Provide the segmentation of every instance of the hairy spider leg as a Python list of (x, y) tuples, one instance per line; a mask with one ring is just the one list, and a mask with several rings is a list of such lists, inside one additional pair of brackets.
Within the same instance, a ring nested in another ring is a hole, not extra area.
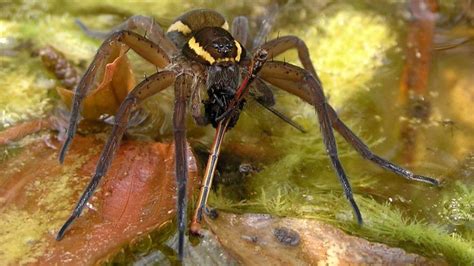
[(187, 93), (192, 84), (193, 80), (192, 76), (184, 74), (181, 74), (177, 76), (175, 84), (175, 104), (173, 116), (173, 123), (175, 147), (175, 172), (177, 183), (177, 212), (178, 234), (178, 252), (180, 261), (184, 255), (184, 242), (185, 230), (187, 222), (186, 215), (186, 195), (188, 172), (188, 165), (186, 143), (186, 129), (185, 125), (186, 119)]
[(137, 85), (127, 96), (121, 104), (115, 118), (114, 125), (112, 130), (99, 158), (99, 160), (95, 172), (73, 211), (71, 215), (59, 231), (56, 238), (58, 240), (62, 239), (67, 229), (77, 217), (79, 217), (85, 205), (94, 192), (101, 179), (106, 173), (114, 157), (115, 151), (119, 146), (122, 138), (127, 128), (128, 122), (132, 109), (144, 99), (165, 89), (172, 85), (175, 78), (175, 73), (171, 71), (162, 71), (152, 75)]
[(67, 151), (76, 132), (82, 102), (85, 97), (97, 78), (98, 74), (104, 67), (105, 61), (112, 45), (116, 45), (116, 42), (125, 44), (146, 60), (160, 68), (163, 68), (169, 64), (170, 64), (170, 59), (166, 52), (158, 45), (143, 37), (136, 33), (129, 31), (123, 30), (114, 33), (108, 38), (104, 42), (99, 49), (90, 65), (79, 83), (74, 92), (72, 109), (66, 139), (61, 149), (59, 156), (60, 163), (64, 162), (65, 156)]
[[(391, 171), (410, 180), (413, 180), (428, 183), (434, 185), (439, 185), (439, 181), (433, 178), (414, 174), (412, 172), (394, 164), (384, 159), (370, 151), (370, 150), (358, 136), (350, 130), (338, 116), (336, 112), (332, 106), (328, 104), (327, 111), (333, 127), (337, 131), (341, 134), (344, 138), (363, 158), (371, 161), (383, 168)], [(311, 104), (310, 94), (304, 94), (299, 93), (301, 94), (300, 98), (307, 102)], [(295, 84), (291, 85), (287, 84), (289, 89), (294, 88), (290, 86), (298, 86)], [(291, 68), (295, 68), (297, 67), (287, 64), (283, 64)], [(319, 79), (316, 74), (316, 80), (320, 80)], [(282, 85), (285, 82), (279, 81)], [(301, 72), (301, 69), (297, 70)]]
[(362, 224), (363, 220), (359, 209), (354, 199), (351, 187), (347, 177), (338, 157), (337, 148), (332, 128), (331, 122), (328, 115), (328, 104), (324, 95), (321, 84), (318, 78), (311, 73), (298, 67), (287, 64), (283, 62), (273, 61), (267, 63), (263, 68), (261, 74), (261, 78), (270, 83), (278, 87), (298, 96), (306, 94), (310, 102), (315, 108), (323, 137), (323, 141), (332, 164), (343, 187), (345, 196), (350, 203), (355, 215), (358, 224)]
[(304, 69), (308, 71), (316, 77), (317, 75), (313, 65), (311, 61), (308, 49), (304, 41), (296, 36), (282, 36), (265, 43), (260, 47), (267, 50), (269, 54), (269, 58), (274, 58), (290, 49), (297, 49), (298, 57)]
[[(310, 58), (308, 49), (304, 41), (295, 36), (282, 36), (265, 43), (260, 47), (268, 51), (268, 57), (273, 59), (275, 57), (285, 52), (290, 49), (296, 49), (298, 54), (299, 59), (304, 68), (316, 77), (317, 75)], [(281, 119), (301, 132), (305, 134), (306, 130), (304, 128), (279, 111), (272, 107), (274, 104), (274, 100), (273, 93), (266, 83), (258, 79), (254, 84), (255, 89), (267, 97), (263, 98), (256, 98), (258, 103)]]
[(424, 182), (429, 184), (439, 186), (439, 181), (433, 178), (414, 174), (412, 172), (394, 164), (387, 160), (382, 158), (371, 151), (358, 136), (349, 129), (339, 118), (335, 110), (330, 106), (328, 106), (328, 113), (331, 120), (333, 126), (344, 138), (363, 158), (371, 161), (383, 168), (387, 170), (391, 171), (409, 180)]
[[(299, 58), (305, 69), (316, 75), (315, 70), (310, 60), (308, 49), (304, 42), (296, 36), (284, 36), (266, 43), (262, 45), (266, 37), (269, 33), (275, 20), (278, 8), (278, 5), (273, 5), (269, 10), (263, 24), (254, 40), (254, 47), (260, 47), (268, 51), (268, 58), (272, 58), (281, 54), (288, 50), (293, 48), (297, 49)], [(292, 120), (284, 114), (273, 107), (275, 100), (272, 91), (264, 82), (257, 78), (253, 84), (254, 89), (263, 95), (262, 97), (258, 97), (251, 92), (251, 96), (255, 98), (257, 102), (267, 110), (271, 112), (279, 118), (304, 134), (306, 132), (304, 128)], [(231, 29), (233, 37), (245, 46), (248, 42), (249, 28), (248, 18), (242, 16), (234, 18)]]
[(327, 103), (320, 80), (308, 71), (296, 66), (282, 62), (275, 61), (265, 63), (259, 77), (271, 84), (288, 92), (302, 99), (315, 107), (319, 122), (325, 146), (334, 168), (343, 187), (345, 195), (351, 205), (358, 223), (362, 224), (363, 220), (358, 207), (354, 199), (351, 187), (337, 154), (337, 148), (332, 128), (333, 127), (365, 158), (372, 161), (381, 167), (412, 180), (425, 182), (436, 186), (440, 183), (433, 178), (415, 175), (411, 172), (388, 161), (372, 153), (364, 143), (338, 118), (336, 113), (332, 107)]

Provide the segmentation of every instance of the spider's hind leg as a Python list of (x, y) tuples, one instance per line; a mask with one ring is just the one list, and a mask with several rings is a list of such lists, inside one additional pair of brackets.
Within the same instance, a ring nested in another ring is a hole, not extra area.
[(364, 143), (359, 137), (348, 128), (342, 120), (340, 120), (335, 111), (330, 105), (328, 111), (329, 116), (332, 122), (333, 126), (344, 138), (363, 158), (371, 161), (383, 168), (393, 172), (410, 180), (422, 182), (427, 183), (433, 185), (439, 185), (439, 181), (433, 178), (414, 174), (414, 173), (390, 162), (373, 153)]

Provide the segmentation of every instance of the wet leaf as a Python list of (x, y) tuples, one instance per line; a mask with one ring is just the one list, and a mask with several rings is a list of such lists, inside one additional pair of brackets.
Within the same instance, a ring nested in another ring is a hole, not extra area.
[[(83, 103), (82, 114), (85, 119), (97, 119), (102, 115), (106, 114), (110, 115), (114, 115), (123, 100), (126, 96), (134, 87), (136, 83), (129, 61), (126, 55), (129, 47), (116, 43), (112, 43), (110, 53), (107, 59), (107, 63), (104, 69), (97, 74), (97, 84), (94, 84), (88, 93)], [(74, 94), (73, 91), (61, 87), (57, 87), (57, 90), (61, 98), (69, 108), (71, 106)]]
[[(95, 168), (103, 141), (95, 137), (76, 137), (64, 165), (57, 163), (57, 151), (39, 140), (27, 146), (16, 156), (8, 160), (1, 165), (0, 194), (0, 262), (8, 264), (15, 264), (33, 262), (43, 264), (92, 264), (100, 260), (113, 256), (134, 239), (146, 235), (150, 232), (170, 223), (175, 214), (174, 146), (170, 144), (130, 141), (125, 141), (120, 147), (109, 171), (83, 213), (67, 232), (64, 239), (59, 242), (54, 239), (57, 231), (68, 216), (83, 190)], [(191, 155), (189, 159), (190, 188), (196, 184), (197, 167)], [(58, 148), (59, 144), (54, 140), (53, 145)]]

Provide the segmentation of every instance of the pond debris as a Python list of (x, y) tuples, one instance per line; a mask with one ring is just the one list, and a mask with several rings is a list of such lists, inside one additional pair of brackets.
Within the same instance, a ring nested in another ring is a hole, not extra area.
[(273, 230), (273, 233), (275, 237), (278, 241), (284, 245), (289, 246), (296, 246), (298, 245), (300, 241), (300, 237), (298, 233), (298, 232), (286, 227), (278, 227)]
[(411, 15), (411, 19), (408, 25), (408, 33), (405, 51), (405, 62), (400, 83), (400, 94), (399, 99), (406, 110), (406, 118), (400, 130), (400, 135), (403, 146), (402, 150), (404, 151), (402, 157), (405, 163), (409, 164), (414, 162), (417, 153), (418, 125), (427, 121), (431, 114), (431, 107), (428, 89), (428, 83), (432, 57), (433, 47), (433, 41), (436, 24), (436, 18), (438, 10), (438, 5), (436, 0), (409, 0), (409, 10)]
[(417, 265), (447, 265), (444, 261), (437, 259), (433, 260), (417, 255), (406, 252), (399, 248), (390, 247), (383, 244), (373, 243), (363, 239), (348, 235), (332, 226), (313, 220), (290, 218), (280, 218), (262, 214), (245, 214), (241, 215), (222, 212), (219, 218), (215, 220), (207, 220), (208, 227), (217, 237), (219, 241), (226, 249), (240, 264), (249, 265), (317, 265), (321, 264), (334, 265), (374, 264), (393, 265), (404, 265), (408, 264)]
[[(83, 103), (83, 107), (81, 113), (84, 118), (89, 119), (96, 120), (100, 118), (104, 115), (115, 115), (120, 105), (127, 95), (136, 85), (136, 81), (128, 59), (126, 53), (129, 49), (126, 45), (118, 43), (112, 43), (110, 46), (110, 51), (104, 65), (98, 66), (99, 70), (96, 80), (92, 88), (88, 91)], [(54, 73), (64, 86), (58, 86), (56, 89), (63, 102), (70, 108), (72, 104), (74, 93), (72, 89), (78, 81), (78, 78), (72, 67), (59, 52), (51, 48), (41, 50), (40, 54), (47, 68), (54, 71)]]
[(36, 133), (43, 130), (51, 129), (55, 129), (55, 117), (47, 117), (49, 118), (30, 120), (32, 121), (23, 122), (16, 125), (8, 128), (0, 132), (0, 145), (4, 145), (9, 144), (26, 136), (32, 134)]
[(57, 50), (51, 46), (47, 46), (39, 50), (39, 55), (46, 69), (54, 74), (55, 76), (61, 83), (64, 88), (72, 91), (77, 85), (80, 79), (80, 76), (77, 72), (73, 65), (65, 58), (64, 54)]
[[(126, 141), (120, 146), (109, 173), (94, 196), (89, 202), (90, 206), (71, 228), (62, 241), (58, 242), (54, 238), (57, 231), (67, 217), (79, 194), (84, 188), (94, 170), (102, 142), (101, 138), (77, 136), (64, 166), (59, 165), (57, 161), (57, 150), (48, 146), (40, 139), (26, 146), (14, 157), (2, 163), (0, 195), (0, 261), (9, 264), (27, 263), (50, 264), (91, 264), (114, 257), (121, 250), (129, 245), (140, 254), (150, 251), (146, 236), (170, 223), (175, 214), (174, 148), (172, 143), (158, 143), (131, 141)], [(197, 184), (197, 167), (189, 150), (189, 160), (190, 188)], [(53, 141), (54, 146), (59, 147), (58, 141)], [(144, 241), (133, 241), (138, 238)]]

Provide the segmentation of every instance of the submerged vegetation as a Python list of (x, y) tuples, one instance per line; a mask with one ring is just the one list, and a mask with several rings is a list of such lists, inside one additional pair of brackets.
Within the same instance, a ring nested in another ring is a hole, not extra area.
[[(429, 95), (433, 109), (431, 121), (420, 127), (422, 138), (417, 160), (406, 166), (418, 173), (442, 179), (443, 187), (437, 188), (408, 181), (372, 166), (338, 137), (338, 146), (341, 158), (349, 177), (365, 222), (361, 228), (357, 225), (324, 149), (313, 108), (292, 97), (276, 91), (277, 107), (309, 131), (303, 135), (249, 103), (238, 124), (226, 137), (223, 153), (229, 152), (234, 158), (221, 157), (220, 179), (236, 177), (233, 181), (221, 183), (210, 196), (210, 205), (222, 210), (238, 212), (258, 212), (320, 220), (333, 224), (352, 234), (430, 257), (442, 257), (452, 264), (467, 265), (474, 263), (474, 169), (472, 161), (474, 148), (472, 111), (474, 102), (464, 95), (473, 87), (468, 75), (474, 70), (474, 63), (466, 61), (473, 48), (469, 45), (457, 54), (435, 54)], [(401, 73), (405, 34), (404, 1), (332, 1), (292, 1), (282, 6), (271, 36), (290, 34), (298, 36), (308, 43), (312, 59), (324, 84), (326, 95), (344, 120), (365, 140), (369, 147), (384, 157), (402, 164), (399, 130), (405, 113), (397, 108), (398, 84)], [(85, 69), (101, 41), (89, 38), (73, 23), (77, 17), (93, 29), (107, 30), (134, 14), (152, 15), (165, 27), (180, 13), (197, 6), (217, 9), (230, 19), (237, 15), (248, 14), (254, 28), (268, 1), (243, 1), (225, 6), (220, 3), (196, 0), (179, 3), (175, 1), (162, 1), (158, 4), (147, 1), (126, 5), (119, 1), (102, 1), (84, 0), (70, 4), (59, 1), (15, 1), (1, 6), (0, 25), (0, 130), (30, 119), (48, 117), (60, 104), (55, 89), (56, 81), (45, 71), (37, 54), (39, 48), (50, 45), (62, 52), (81, 72)], [(172, 133), (171, 126), (172, 102), (170, 90), (146, 102), (145, 107), (151, 115), (146, 124), (130, 131), (131, 137), (169, 140)], [(211, 128), (198, 129), (189, 122), (189, 141), (194, 147), (209, 146), (213, 132)], [(131, 55), (137, 80), (156, 70)], [(24, 216), (20, 210), (15, 217), (2, 210), (1, 225), (19, 220), (40, 223), (45, 221)], [(1, 148), (0, 162), (8, 161), (23, 144), (19, 142)], [(446, 16), (459, 8), (453, 1), (444, 1), (440, 11)], [(238, 171), (239, 164), (250, 164), (255, 170), (243, 174)], [(278, 59), (297, 63), (295, 52), (290, 52)], [(16, 250), (11, 246), (2, 246), (4, 250)], [(443, 121), (454, 121), (449, 128)], [(385, 10), (395, 10), (388, 15)]]

